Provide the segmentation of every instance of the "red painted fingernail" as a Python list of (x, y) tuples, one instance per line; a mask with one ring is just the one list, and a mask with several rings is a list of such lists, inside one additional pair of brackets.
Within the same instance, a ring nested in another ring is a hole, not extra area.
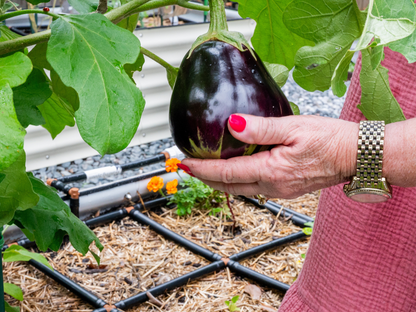
[(228, 120), (230, 125), (233, 130), (237, 132), (241, 132), (245, 130), (246, 126), (246, 121), (243, 117), (236, 115), (230, 115), (229, 120)]
[(191, 172), (189, 167), (183, 164), (178, 164), (177, 166), (181, 169), (185, 171), (188, 174), (193, 177), (194, 177), (196, 176), (191, 173), (193, 172)]

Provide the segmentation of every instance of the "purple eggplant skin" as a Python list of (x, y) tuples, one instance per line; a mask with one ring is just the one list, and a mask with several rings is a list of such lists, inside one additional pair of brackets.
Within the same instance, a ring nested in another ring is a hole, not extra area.
[(188, 59), (187, 53), (181, 64), (171, 99), (169, 115), (171, 134), (178, 148), (188, 157), (195, 158), (227, 159), (238, 156), (249, 155), (260, 151), (267, 150), (271, 146), (257, 146), (244, 143), (234, 138), (228, 130), (227, 123), (229, 116), (236, 113), (247, 114), (265, 117), (277, 117), (293, 115), (291, 107), (286, 97), (271, 76), (257, 54), (255, 59), (249, 50), (242, 52), (231, 45), (220, 41), (207, 41), (196, 48)]

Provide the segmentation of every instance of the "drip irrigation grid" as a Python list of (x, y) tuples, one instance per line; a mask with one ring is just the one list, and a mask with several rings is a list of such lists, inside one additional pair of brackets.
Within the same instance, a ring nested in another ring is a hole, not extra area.
[[(290, 286), (286, 284), (243, 266), (239, 262), (247, 258), (295, 241), (307, 237), (302, 231), (292, 234), (235, 254), (227, 259), (195, 243), (168, 229), (139, 211), (156, 208), (168, 204), (169, 197), (147, 201), (143, 204), (138, 204), (102, 215), (83, 222), (90, 228), (127, 217), (148, 227), (157, 233), (196, 254), (206, 259), (212, 263), (194, 271), (113, 304), (109, 304), (59, 272), (50, 269), (46, 266), (34, 260), (28, 261), (31, 265), (63, 286), (96, 309), (92, 312), (122, 312), (118, 309), (127, 309), (143, 303), (168, 291), (185, 285), (190, 281), (200, 278), (208, 274), (228, 268), (239, 276), (253, 280), (261, 285), (276, 289), (285, 293)], [(68, 187), (65, 183), (84, 179), (88, 176), (87, 172), (59, 179), (48, 180), (49, 184), (64, 193), (63, 199), (70, 199), (70, 207), (72, 212), (79, 217), (79, 197), (103, 191), (118, 186), (146, 179), (166, 172), (164, 168), (147, 174), (125, 179), (79, 192), (77, 188)], [(273, 202), (268, 202), (264, 205), (259, 204), (258, 200), (239, 195), (239, 198), (260, 208), (266, 208), (275, 215), (280, 215), (291, 219), (294, 224), (302, 228), (306, 222), (314, 222), (313, 218), (281, 206)], [(158, 162), (166, 158), (159, 155), (134, 164), (124, 165), (129, 169), (136, 166)], [(28, 239), (23, 239), (13, 244), (28, 247), (36, 245)], [(12, 244), (4, 244), (2, 252)]]

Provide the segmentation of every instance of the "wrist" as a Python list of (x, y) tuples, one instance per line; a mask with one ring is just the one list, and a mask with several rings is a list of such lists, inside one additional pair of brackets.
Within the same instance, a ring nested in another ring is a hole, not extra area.
[(346, 122), (342, 136), (340, 139), (341, 145), (341, 150), (338, 154), (343, 156), (336, 160), (340, 166), (339, 170), (340, 174), (340, 182), (345, 182), (350, 181), (352, 177), (356, 175), (357, 157), (358, 138), (359, 130), (359, 124), (351, 122)]
[(406, 175), (400, 174), (403, 170), (401, 169), (406, 167), (407, 157), (404, 148), (406, 140), (406, 134), (413, 129), (406, 129), (408, 126), (405, 121), (401, 122), (391, 123), (385, 126), (385, 132), (384, 146), (383, 167), (383, 175), (389, 183), (393, 185), (404, 186), (407, 184)]

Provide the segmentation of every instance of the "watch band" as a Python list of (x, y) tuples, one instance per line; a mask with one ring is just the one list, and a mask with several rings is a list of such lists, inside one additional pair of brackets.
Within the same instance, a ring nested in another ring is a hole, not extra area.
[(357, 170), (356, 177), (359, 179), (360, 187), (377, 187), (382, 180), (383, 154), (385, 122), (383, 121), (361, 121), (360, 123), (358, 144), (357, 165)]

